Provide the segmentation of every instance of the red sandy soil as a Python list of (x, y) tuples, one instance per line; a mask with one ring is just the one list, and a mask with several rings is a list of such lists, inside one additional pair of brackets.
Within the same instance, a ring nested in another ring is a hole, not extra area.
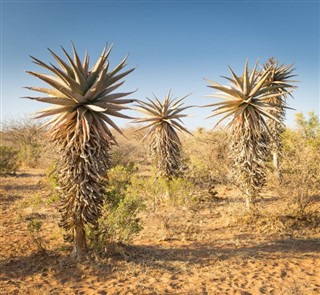
[[(51, 197), (52, 193), (43, 170), (28, 169), (13, 177), (1, 178), (0, 200), (1, 204), (0, 239), (0, 294), (142, 294), (288, 294), (320, 294), (320, 234), (319, 227), (298, 227), (288, 230), (279, 223), (266, 220), (257, 224), (241, 223), (234, 217), (242, 201), (237, 197), (237, 193), (222, 187), (217, 188), (220, 201), (207, 202), (196, 208), (180, 208), (162, 207), (153, 212), (143, 213), (144, 229), (128, 246), (120, 246), (103, 257), (95, 255), (85, 263), (76, 263), (69, 259), (70, 246), (63, 241), (62, 232), (57, 225), (59, 216), (55, 208), (56, 204)], [(281, 200), (270, 197), (258, 204), (267, 212), (275, 212), (281, 205)], [(34, 218), (43, 222), (39, 233), (30, 229), (30, 222)], [(40, 251), (37, 240), (41, 240), (46, 251)]]

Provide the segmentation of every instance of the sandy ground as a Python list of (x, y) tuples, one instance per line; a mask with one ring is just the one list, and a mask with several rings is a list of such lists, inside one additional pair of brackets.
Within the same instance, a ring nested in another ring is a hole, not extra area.
[[(219, 202), (206, 203), (196, 209), (188, 209), (160, 208), (154, 212), (144, 213), (144, 230), (127, 246), (120, 247), (117, 251), (78, 265), (69, 259), (70, 246), (62, 241), (62, 231), (57, 227), (58, 215), (43, 170), (28, 169), (13, 177), (1, 178), (0, 200), (1, 206), (0, 237), (0, 294), (168, 294), (312, 294), (320, 294), (320, 237), (319, 228), (300, 228), (290, 231), (277, 228), (277, 222), (272, 226), (259, 223), (259, 231), (256, 224), (238, 224), (232, 215), (242, 201), (237, 194), (222, 187), (218, 189)], [(260, 206), (272, 212), (280, 206), (278, 198), (269, 198), (261, 202)], [(43, 223), (39, 232), (29, 229), (34, 217)], [(36, 241), (41, 241), (46, 250), (42, 253)]]

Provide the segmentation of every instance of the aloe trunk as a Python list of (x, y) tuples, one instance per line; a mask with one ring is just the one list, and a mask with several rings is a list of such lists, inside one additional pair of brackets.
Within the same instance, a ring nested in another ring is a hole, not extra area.
[(87, 249), (88, 251), (87, 244), (85, 230), (84, 224), (80, 221), (77, 222), (74, 227), (74, 232), (73, 249), (71, 255), (72, 258), (76, 260), (81, 261), (85, 260), (87, 255)]

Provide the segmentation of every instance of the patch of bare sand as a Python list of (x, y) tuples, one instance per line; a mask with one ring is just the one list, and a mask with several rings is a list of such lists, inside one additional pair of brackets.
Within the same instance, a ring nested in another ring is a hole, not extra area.
[[(233, 224), (229, 217), (230, 206), (237, 205), (240, 201), (234, 193), (224, 189), (225, 193), (235, 197), (231, 201), (226, 199), (202, 207), (197, 210), (163, 208), (144, 216), (145, 230), (128, 246), (124, 246), (116, 253), (93, 259), (83, 264), (76, 264), (70, 260), (68, 254), (70, 250), (62, 241), (61, 233), (57, 227), (58, 216), (54, 205), (49, 203), (50, 191), (46, 186), (42, 171), (28, 170), (22, 176), (1, 178), (0, 200), (1, 204), (0, 237), (0, 294), (171, 294), (320, 294), (320, 238), (318, 230), (302, 230), (291, 236), (254, 232), (251, 227)], [(44, 222), (40, 232), (46, 243), (46, 252), (40, 252), (28, 227), (28, 221), (33, 215)], [(265, 210), (272, 210), (279, 205), (271, 200)]]

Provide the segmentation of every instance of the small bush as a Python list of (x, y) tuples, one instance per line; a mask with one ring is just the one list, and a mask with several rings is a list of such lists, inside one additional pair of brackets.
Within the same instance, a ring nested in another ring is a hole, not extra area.
[(19, 167), (18, 152), (11, 147), (4, 146), (0, 146), (0, 156), (1, 154), (0, 163), (0, 175), (6, 175), (15, 174)]
[(287, 200), (289, 208), (292, 214), (300, 218), (304, 218), (315, 202), (320, 195), (320, 145), (316, 144), (320, 141), (320, 128), (319, 120), (312, 119), (313, 124), (311, 129), (306, 129), (307, 123), (304, 125), (303, 117), (299, 116), (297, 121), (299, 126), (304, 126), (304, 128), (298, 128), (297, 130), (287, 129), (283, 136), (283, 153), (284, 155), (282, 164), (284, 180), (279, 189), (279, 194)]
[(41, 253), (45, 252), (46, 250), (46, 243), (42, 236), (41, 235), (41, 230), (43, 223), (42, 221), (36, 218), (32, 217), (27, 220), (28, 222), (27, 228), (33, 240), (33, 241), (37, 247), (37, 250)]
[(144, 135), (143, 131), (137, 131), (137, 128), (128, 127), (123, 130), (126, 137), (120, 136), (116, 136), (116, 139), (119, 145), (114, 145), (111, 152), (111, 163), (115, 166), (125, 166), (132, 165), (129, 163), (142, 164), (147, 164), (149, 155), (147, 152), (146, 154), (147, 144), (145, 141), (141, 141)]
[[(35, 167), (40, 166), (44, 167), (47, 163), (47, 158), (52, 159), (52, 146), (49, 147), (48, 140), (46, 140), (45, 131), (46, 130), (40, 129), (41, 123), (35, 121), (27, 118), (23, 118), (19, 119), (13, 119), (3, 123), (3, 141), (14, 147), (18, 152), (18, 156), (21, 162), (25, 165), (29, 167)], [(46, 152), (50, 151), (50, 154)]]
[(166, 178), (153, 176), (151, 177), (133, 177), (130, 187), (127, 188), (131, 193), (135, 194), (139, 192), (145, 202), (151, 204), (153, 211), (161, 203), (167, 194), (167, 182)]
[(141, 211), (144, 207), (142, 200), (138, 192), (129, 191), (128, 188), (131, 184), (131, 180), (133, 176), (134, 167), (132, 164), (128, 166), (117, 166), (111, 169), (108, 174), (108, 184), (106, 190), (105, 203), (102, 209), (102, 213), (99, 219), (97, 228), (93, 229), (89, 229), (89, 237), (95, 250), (103, 250), (113, 243), (122, 243), (129, 242), (133, 236), (141, 231), (142, 227), (141, 222), (138, 216)]
[(156, 176), (156, 172), (150, 177), (134, 177), (131, 184), (128, 188), (128, 191), (136, 194), (138, 191), (140, 195), (147, 203), (151, 204), (151, 208), (154, 212), (157, 206), (162, 205), (172, 205), (178, 207), (184, 206), (189, 207), (195, 204), (198, 199), (195, 187), (193, 183), (186, 179), (180, 178), (174, 178), (169, 180), (164, 177)]
[(229, 177), (229, 173), (231, 165), (231, 161), (228, 155), (229, 146), (228, 133), (222, 130), (218, 130), (209, 132), (201, 128), (199, 128), (194, 134), (193, 138), (184, 139), (183, 149), (186, 160), (186, 164), (188, 168), (185, 173), (185, 177), (196, 184), (208, 188), (217, 183), (224, 184), (229, 184), (230, 181)]
[(308, 118), (307, 118), (301, 113), (297, 113), (295, 117), (295, 120), (300, 134), (306, 142), (306, 144), (313, 147), (317, 149), (320, 149), (320, 121), (319, 116), (318, 116), (313, 112), (309, 112), (308, 114)]
[(108, 203), (104, 208), (104, 213), (100, 219), (99, 224), (101, 237), (107, 242), (129, 242), (135, 234), (139, 233), (142, 228), (140, 220), (138, 216), (139, 211), (143, 208), (143, 204), (139, 198), (135, 196), (129, 195), (124, 195), (118, 203), (112, 202)]
[(192, 205), (197, 202), (197, 197), (195, 193), (195, 188), (193, 184), (189, 181), (185, 179), (181, 178), (175, 178), (171, 180), (170, 180), (168, 184), (168, 192), (170, 203), (176, 206), (188, 206)]

